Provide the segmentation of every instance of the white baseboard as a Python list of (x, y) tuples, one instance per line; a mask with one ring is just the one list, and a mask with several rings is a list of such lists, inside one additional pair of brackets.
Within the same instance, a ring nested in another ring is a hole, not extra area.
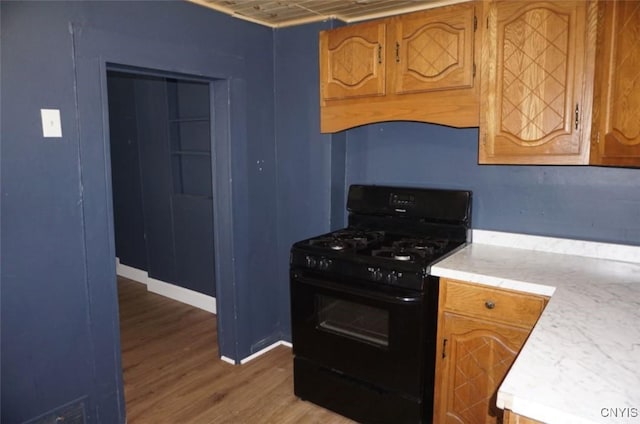
[(233, 359), (223, 356), (221, 356), (220, 359), (224, 362), (228, 363), (232, 365), (236, 365), (235, 361)]
[(252, 360), (273, 349), (281, 345), (286, 346), (290, 348), (292, 347), (292, 344), (288, 342), (281, 340), (280, 341), (273, 343), (273, 344), (266, 347), (241, 360), (240, 363), (242, 365)]
[(146, 285), (148, 277), (147, 272), (122, 264), (118, 260), (117, 265), (117, 275), (127, 278), (134, 281), (142, 283)]
[(125, 265), (119, 262), (119, 258), (116, 258), (116, 271), (117, 275), (145, 284), (148, 291), (155, 293), (206, 311), (215, 314), (217, 313), (217, 309), (216, 298), (188, 289), (149, 277), (147, 272), (136, 268)]
[(148, 277), (147, 280), (147, 287), (148, 291), (179, 301), (215, 314), (217, 313), (217, 307), (215, 298), (195, 291)]

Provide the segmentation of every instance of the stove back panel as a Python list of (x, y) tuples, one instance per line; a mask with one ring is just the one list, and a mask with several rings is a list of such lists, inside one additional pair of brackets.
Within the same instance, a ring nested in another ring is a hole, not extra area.
[(471, 191), (422, 188), (364, 185), (352, 185), (349, 190), (347, 206), (350, 215), (374, 215), (392, 217), (401, 217), (418, 221), (459, 225), (469, 228), (471, 221)]

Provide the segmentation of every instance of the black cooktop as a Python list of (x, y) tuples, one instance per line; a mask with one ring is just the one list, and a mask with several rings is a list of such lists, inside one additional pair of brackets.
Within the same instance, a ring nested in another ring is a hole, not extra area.
[(423, 264), (446, 253), (460, 244), (447, 239), (426, 235), (404, 234), (393, 233), (379, 230), (364, 230), (345, 228), (334, 232), (316, 237), (297, 243), (299, 248), (308, 248), (316, 253), (339, 254), (345, 259), (356, 256), (361, 259), (369, 257), (373, 263), (377, 260), (386, 260), (419, 263)]
[(348, 227), (297, 242), (291, 247), (291, 269), (304, 270), (325, 278), (360, 281), (418, 290), (422, 290), (425, 277), (429, 274), (431, 265), (466, 243), (470, 224), (471, 191), (396, 187), (352, 185), (349, 191), (347, 206), (349, 213)]

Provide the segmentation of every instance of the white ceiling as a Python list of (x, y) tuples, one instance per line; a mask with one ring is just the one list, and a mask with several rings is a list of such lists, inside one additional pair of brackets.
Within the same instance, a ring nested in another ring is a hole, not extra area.
[(271, 27), (280, 27), (296, 25), (333, 18), (348, 22), (354, 22), (404, 13), (460, 2), (462, 0), (277, 0), (187, 0), (194, 3), (217, 10), (235, 17)]

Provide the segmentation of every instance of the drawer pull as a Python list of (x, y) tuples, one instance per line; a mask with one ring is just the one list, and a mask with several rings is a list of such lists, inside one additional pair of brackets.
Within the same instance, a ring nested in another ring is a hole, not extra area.
[(495, 302), (491, 300), (487, 300), (486, 302), (485, 300), (485, 307), (488, 309), (494, 309), (495, 307)]

